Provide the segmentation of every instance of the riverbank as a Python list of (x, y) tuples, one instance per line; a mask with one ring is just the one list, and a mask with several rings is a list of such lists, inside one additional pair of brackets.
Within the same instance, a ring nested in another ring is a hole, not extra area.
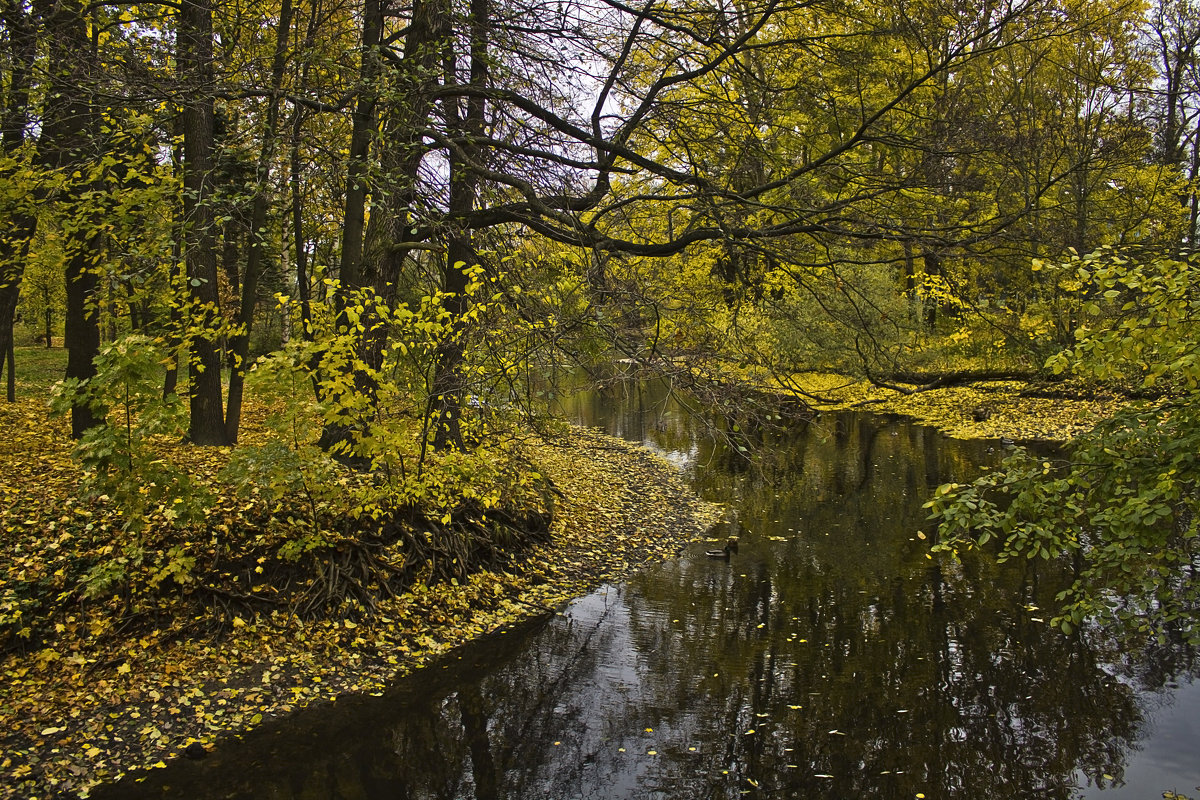
[[(603, 582), (619, 580), (649, 562), (670, 557), (719, 518), (718, 508), (699, 501), (680, 479), (675, 468), (646, 450), (594, 432), (572, 431), (556, 439), (527, 442), (528, 457), (552, 481), (559, 494), (550, 539), (496, 570), (477, 572), (461, 583), (419, 584), (406, 594), (378, 599), (375, 615), (363, 620), (331, 619), (302, 622), (285, 614), (239, 619), (223, 634), (201, 638), (105, 637), (103, 649), (88, 647), (86, 634), (76, 649), (50, 647), (5, 655), (0, 667), (5, 679), (0, 694), (0, 798), (84, 797), (96, 783), (137, 779), (138, 772), (163, 766), (171, 757), (202, 757), (217, 739), (238, 735), (276, 716), (348, 693), (380, 693), (395, 677), (422, 667), (458, 645), (554, 609)], [(6, 468), (0, 495), (7, 510), (26, 489), (70, 486), (72, 465), (49, 450), (67, 446), (60, 433), (34, 444), (10, 441), (0, 455)], [(18, 405), (3, 410), (5, 430), (26, 430), (37, 422), (45, 427), (44, 410)], [(7, 564), (33, 565), (41, 556), (26, 545), (20, 554), (8, 554)], [(48, 553), (58, 546), (49, 535), (43, 543)]]
[(815, 410), (857, 410), (905, 416), (920, 424), (936, 428), (951, 438), (1066, 441), (1090, 429), (1100, 419), (1109, 416), (1127, 400), (1110, 393), (1098, 393), (1085, 387), (1059, 384), (1040, 386), (1018, 381), (982, 381), (915, 392), (909, 394), (832, 374), (807, 373), (793, 377), (791, 387), (771, 382), (771, 390), (792, 393), (798, 389), (802, 398)]

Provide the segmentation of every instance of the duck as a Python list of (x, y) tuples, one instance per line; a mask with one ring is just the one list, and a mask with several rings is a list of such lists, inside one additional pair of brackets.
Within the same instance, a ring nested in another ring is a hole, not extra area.
[(738, 549), (738, 539), (735, 535), (728, 538), (728, 539), (723, 549), (717, 550), (709, 550), (704, 554), (711, 558), (719, 558), (728, 560), (732, 553), (736, 553)]

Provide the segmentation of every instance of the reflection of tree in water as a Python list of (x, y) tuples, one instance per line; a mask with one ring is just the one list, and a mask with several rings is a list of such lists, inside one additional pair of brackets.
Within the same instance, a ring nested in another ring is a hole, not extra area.
[[(1129, 692), (1106, 675), (1077, 641), (1073, 646), (1034, 622), (1014, 618), (994, 627), (996, 613), (1013, 599), (1008, 592), (972, 590), (968, 603), (962, 581), (927, 578), (918, 586), (897, 581), (888, 597), (861, 595), (854, 585), (827, 584), (801, 593), (793, 581), (775, 582), (765, 570), (734, 584), (725, 601), (708, 598), (697, 606), (716, 605), (723, 652), (715, 668), (727, 681), (710, 681), (712, 713), (684, 697), (671, 696), (672, 680), (647, 682), (647, 702), (680, 710), (669, 726), (687, 741), (729, 743), (717, 765), (731, 773), (718, 780), (731, 797), (756, 782), (762, 792), (796, 796), (899, 796), (920, 791), (930, 796), (1069, 796), (1075, 768), (1111, 771), (1139, 720)], [(702, 663), (711, 658), (711, 643), (681, 630), (676, 645)], [(646, 660), (686, 664), (686, 652), (664, 659), (660, 650)], [(663, 616), (632, 613), (631, 621), (662, 625)], [(674, 796), (700, 796), (701, 784)]]
[[(1086, 628), (1070, 639), (1050, 630), (1030, 607), (1051, 608), (1064, 577), (1053, 563), (1009, 564), (970, 560), (942, 568), (924, 557), (929, 544), (914, 537), (925, 516), (919, 505), (930, 485), (967, 476), (985, 456), (984, 446), (947, 442), (931, 431), (861, 417), (852, 422), (822, 420), (779, 439), (776, 456), (749, 471), (707, 473), (711, 495), (740, 498), (741, 550), (730, 563), (686, 557), (635, 579), (627, 589), (595, 595), (517, 646), (471, 651), (436, 683), (404, 682), (396, 695), (342, 713), (318, 712), (289, 721), (291, 744), (281, 747), (266, 732), (232, 755), (185, 767), (201, 777), (189, 797), (230, 796), (230, 787), (252, 787), (241, 795), (268, 798), (399, 798), (403, 800), (565, 798), (914, 797), (1070, 797), (1076, 772), (1117, 776), (1143, 720), (1132, 686), (1157, 688), (1196, 669), (1196, 655), (1179, 640), (1149, 641), (1136, 651), (1108, 632)], [(155, 774), (156, 785), (187, 786), (179, 770)]]

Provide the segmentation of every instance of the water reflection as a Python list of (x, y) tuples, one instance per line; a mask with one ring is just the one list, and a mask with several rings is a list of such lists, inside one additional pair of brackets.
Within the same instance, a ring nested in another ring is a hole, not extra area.
[[(729, 562), (704, 558), (702, 542), (678, 559), (574, 603), (565, 614), (468, 649), (441, 668), (400, 684), (387, 697), (350, 699), (268, 727), (200, 762), (176, 764), (137, 786), (121, 786), (93, 795), (295, 798), (843, 798), (848, 797), (1069, 798), (1079, 782), (1117, 784), (1146, 719), (1146, 690), (1195, 672), (1195, 654), (1176, 641), (1132, 653), (1097, 630), (1066, 639), (1039, 621), (1067, 577), (1051, 563), (998, 565), (976, 560), (943, 569), (926, 557), (921, 503), (932, 485), (969, 477), (995, 458), (985, 443), (949, 442), (928, 429), (863, 415), (823, 417), (786, 431), (756, 431), (773, 455), (750, 465), (731, 444), (692, 425), (661, 393), (645, 387), (628, 395), (625, 414), (612, 414), (594, 395), (568, 410), (578, 418), (678, 455), (705, 494), (735, 506), (741, 548)], [(1190, 786), (1146, 782), (1142, 797)]]

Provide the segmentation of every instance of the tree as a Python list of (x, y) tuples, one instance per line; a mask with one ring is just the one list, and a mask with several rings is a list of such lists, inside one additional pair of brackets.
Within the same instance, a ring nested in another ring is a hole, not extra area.
[(1179, 202), (1188, 209), (1189, 223), (1184, 243), (1190, 249), (1196, 249), (1197, 223), (1200, 218), (1200, 197), (1195, 188), (1195, 182), (1200, 175), (1200, 73), (1200, 11), (1191, 0), (1157, 0), (1148, 10), (1144, 28), (1148, 48), (1154, 53), (1159, 80), (1151, 99), (1156, 115), (1157, 150), (1160, 163), (1179, 169), (1186, 175), (1190, 185), (1179, 192)]
[(1137, 260), (1106, 252), (1072, 259), (1085, 297), (1086, 319), (1077, 334), (1077, 344), (1052, 358), (1049, 367), (1137, 387), (1151, 396), (1106, 419), (1072, 445), (1066, 458), (1041, 459), (1019, 448), (1000, 468), (967, 485), (948, 484), (940, 487), (928, 505), (938, 523), (938, 551), (952, 553), (993, 543), (998, 558), (1067, 558), (1074, 564), (1076, 582), (1058, 598), (1065, 604), (1054, 621), (1068, 634), (1092, 617), (1117, 621), (1158, 635), (1200, 640), (1200, 586), (1194, 571), (1200, 553), (1200, 302), (1196, 290), (1200, 264), (1153, 257)]
[(281, 94), (285, 74), (287, 44), (291, 34), (293, 11), (291, 0), (282, 0), (270, 70), (270, 95), (267, 102), (251, 202), (249, 250), (240, 286), (240, 302), (236, 323), (237, 329), (230, 346), (231, 364), (225, 421), (226, 439), (231, 443), (236, 443), (240, 424), (244, 378), (248, 365), (251, 329), (253, 325), (259, 285), (267, 250), (267, 224), (269, 183), (279, 137)]
[(0, 374), (7, 368), (6, 396), (9, 402), (15, 401), (15, 384), (13, 346), (13, 326), (24, 264), (36, 224), (36, 216), (31, 204), (35, 195), (31, 161), (26, 142), (30, 116), (30, 98), (37, 45), (33, 12), (18, 0), (7, 0), (0, 8), (0, 22), (6, 35), (1, 40), (0, 62), (7, 73), (0, 115), (0, 183), (4, 215), (11, 223), (8, 231), (0, 240)]
[(190, 349), (189, 370), (190, 418), (188, 437), (192, 443), (200, 445), (224, 445), (229, 443), (222, 407), (221, 365), (215, 342), (221, 331), (221, 317), (218, 302), (217, 255), (212, 205), (213, 185), (214, 113), (213, 30), (212, 7), (209, 0), (184, 0), (178, 16), (177, 53), (180, 82), (188, 91), (180, 118), (183, 141), (183, 193), (184, 251), (191, 319), (187, 342)]
[[(47, 61), (50, 76), (43, 112), (39, 154), (45, 167), (58, 171), (63, 182), (60, 201), (64, 210), (63, 220), (66, 295), (65, 344), (68, 351), (67, 380), (86, 381), (95, 374), (93, 360), (100, 348), (100, 331), (96, 304), (102, 224), (91, 201), (96, 185), (91, 167), (91, 148), (96, 141), (101, 118), (96, 104), (100, 78), (95, 39), (88, 36), (88, 10), (82, 2), (63, 2), (39, 6), (48, 48)], [(71, 409), (72, 435), (77, 438), (100, 421), (93, 407), (77, 403)]]

